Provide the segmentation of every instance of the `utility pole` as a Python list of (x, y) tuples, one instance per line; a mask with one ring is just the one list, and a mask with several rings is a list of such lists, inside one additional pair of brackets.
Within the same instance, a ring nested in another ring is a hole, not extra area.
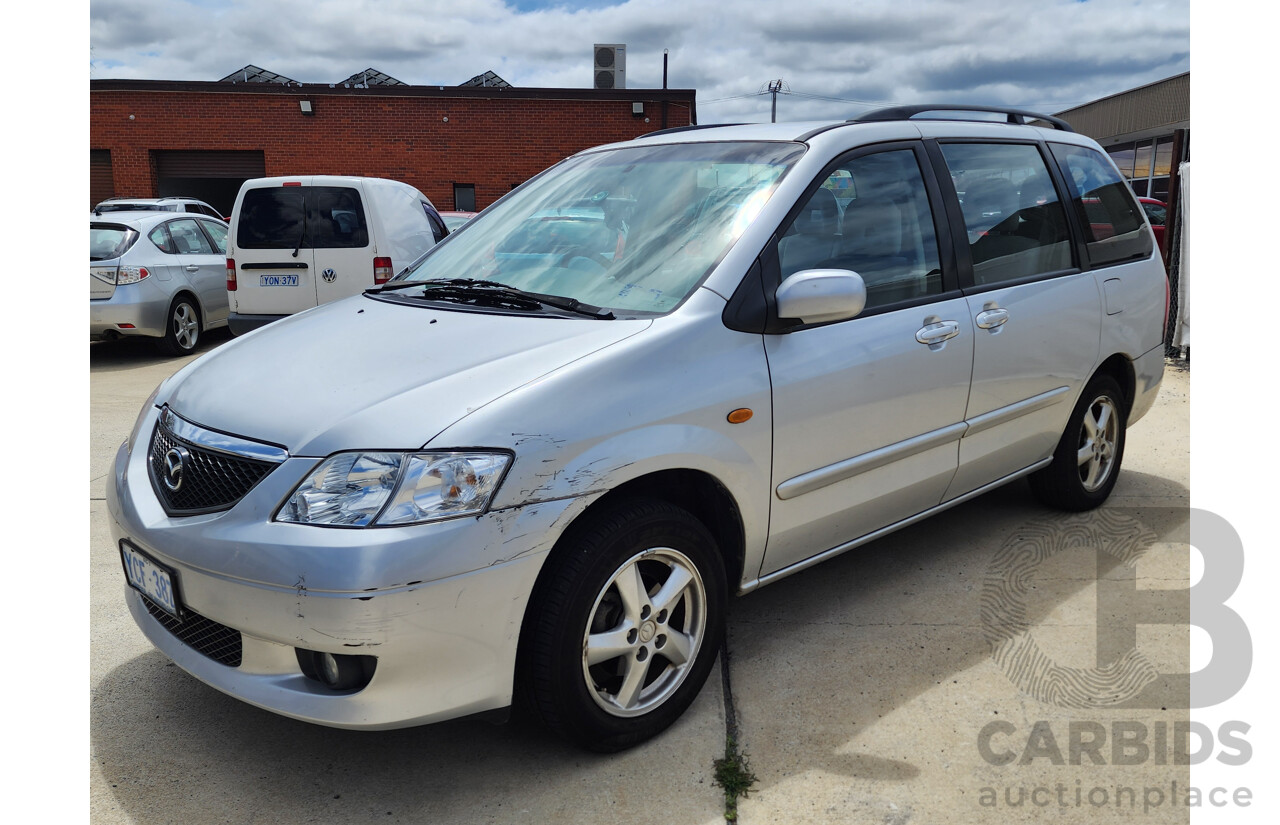
[[(663, 90), (666, 91), (668, 87), (668, 49), (664, 48), (663, 57)], [(668, 103), (664, 94), (661, 115), (661, 128), (665, 130), (668, 126)]]
[(782, 78), (771, 82), (768, 85), (768, 90), (772, 95), (771, 118), (771, 123), (776, 123), (776, 104), (778, 92), (782, 90), (783, 86)]

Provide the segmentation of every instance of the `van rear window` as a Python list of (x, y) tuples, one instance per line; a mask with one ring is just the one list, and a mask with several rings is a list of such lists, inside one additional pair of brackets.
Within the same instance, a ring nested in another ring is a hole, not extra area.
[(348, 248), (362, 248), (369, 245), (367, 222), (359, 192), (353, 187), (278, 187), (251, 189), (245, 192), (237, 227), (236, 246), (247, 249)]

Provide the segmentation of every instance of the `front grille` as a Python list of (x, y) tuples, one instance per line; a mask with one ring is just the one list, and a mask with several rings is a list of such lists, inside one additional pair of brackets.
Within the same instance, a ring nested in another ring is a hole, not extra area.
[(183, 643), (210, 659), (230, 667), (239, 667), (242, 660), (242, 638), (240, 632), (186, 609), (184, 621), (177, 619), (156, 604), (145, 595), (139, 594), (149, 614)]
[[(232, 507), (278, 464), (273, 462), (258, 460), (204, 447), (176, 435), (165, 426), (165, 417), (160, 417), (153, 432), (148, 458), (152, 486), (167, 513), (171, 515), (188, 515), (220, 511)], [(180, 469), (175, 475), (170, 466), (170, 455), (179, 456)]]

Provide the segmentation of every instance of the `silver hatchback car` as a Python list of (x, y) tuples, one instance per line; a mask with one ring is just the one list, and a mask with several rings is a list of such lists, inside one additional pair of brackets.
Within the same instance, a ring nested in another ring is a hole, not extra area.
[(1128, 426), (1149, 410), (1162, 378), (1166, 277), (1142, 211), (1104, 151), (1059, 121), (1028, 125), (1029, 112), (1001, 112), (1002, 122), (924, 118), (925, 108), (882, 111), (849, 123), (744, 125), (671, 131), (579, 153), (513, 191), (388, 284), (270, 325), (204, 356), (158, 387), (117, 456), (107, 496), (133, 616), (147, 638), (193, 676), (248, 703), (302, 720), (344, 728), (391, 729), (523, 704), (553, 732), (594, 750), (618, 750), (656, 735), (684, 711), (705, 682), (724, 636), (727, 601), (1023, 476), (1046, 504), (1077, 511), (1102, 504), (1117, 480)]
[(229, 309), (226, 285), (226, 223), (213, 218), (167, 212), (118, 212), (90, 218), (90, 340), (111, 340), (129, 336), (153, 337), (162, 351), (176, 356), (195, 351), (203, 330), (227, 325)]

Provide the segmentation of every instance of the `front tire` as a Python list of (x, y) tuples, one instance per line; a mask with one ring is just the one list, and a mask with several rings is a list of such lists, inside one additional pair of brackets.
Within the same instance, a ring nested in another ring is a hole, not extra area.
[(724, 637), (726, 589), (724, 563), (708, 530), (687, 511), (660, 500), (635, 500), (613, 505), (573, 531), (548, 561), (533, 595), (522, 638), (521, 674), (526, 702), (543, 724), (553, 732), (581, 746), (601, 752), (619, 751), (651, 738), (672, 724), (691, 704), (708, 677)]
[(202, 329), (200, 312), (194, 300), (187, 296), (181, 294), (172, 301), (167, 316), (168, 320), (165, 336), (158, 341), (159, 350), (167, 354), (177, 356), (193, 353), (199, 342)]
[(1111, 375), (1099, 374), (1088, 383), (1074, 410), (1049, 466), (1028, 476), (1032, 491), (1043, 504), (1069, 511), (1082, 511), (1096, 508), (1108, 498), (1117, 480), (1123, 456), (1127, 423), (1127, 403), (1118, 382)]

